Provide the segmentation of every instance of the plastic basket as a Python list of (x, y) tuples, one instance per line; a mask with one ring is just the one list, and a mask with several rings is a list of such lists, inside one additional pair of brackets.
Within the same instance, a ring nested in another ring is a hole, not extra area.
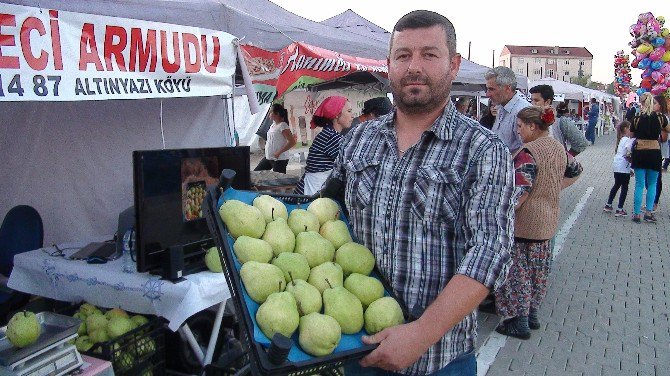
[[(229, 283), (232, 299), (239, 314), (241, 328), (248, 341), (250, 352), (250, 365), (252, 373), (259, 375), (309, 375), (318, 373), (327, 374), (337, 374), (339, 370), (346, 362), (361, 358), (376, 348), (376, 345), (364, 345), (360, 338), (365, 334), (363, 330), (357, 334), (351, 335), (343, 334), (340, 343), (333, 353), (326, 356), (314, 357), (303, 352), (297, 344), (297, 332), (293, 335), (291, 347), (287, 359), (279, 364), (271, 361), (271, 357), (268, 350), (273, 343), (262, 333), (255, 323), (255, 314), (259, 305), (251, 300), (247, 295), (242, 283), (239, 273), (240, 266), (232, 249), (233, 240), (220, 217), (218, 209), (224, 197), (228, 199), (236, 199), (248, 203), (259, 195), (266, 194), (281, 200), (286, 204), (289, 211), (296, 207), (305, 208), (315, 198), (307, 196), (266, 192), (239, 191), (229, 188), (224, 190), (225, 184), (220, 187), (212, 188), (207, 193), (203, 207), (203, 213), (207, 220), (211, 232), (218, 249), (225, 275)], [(385, 280), (375, 270), (372, 276), (378, 276), (385, 288), (386, 294), (395, 297)], [(341, 219), (348, 223), (347, 219), (342, 214)]]

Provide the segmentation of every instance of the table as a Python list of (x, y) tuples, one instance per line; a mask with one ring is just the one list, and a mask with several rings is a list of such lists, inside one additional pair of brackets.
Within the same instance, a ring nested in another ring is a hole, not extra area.
[[(170, 330), (177, 331), (188, 340), (196, 355), (203, 365), (210, 364), (222, 319), (226, 301), (231, 295), (224, 274), (206, 271), (185, 276), (183, 282), (173, 283), (147, 273), (124, 273), (122, 259), (110, 261), (105, 264), (89, 264), (84, 261), (66, 259), (86, 244), (59, 244), (65, 257), (57, 256), (58, 252), (55, 247), (47, 247), (15, 255), (14, 266), (8, 282), (8, 287), (18, 291), (62, 301), (73, 302), (85, 301), (104, 308), (119, 308), (141, 314), (151, 314), (166, 318)], [(185, 322), (191, 315), (218, 304), (217, 314), (206, 354), (204, 354)]]

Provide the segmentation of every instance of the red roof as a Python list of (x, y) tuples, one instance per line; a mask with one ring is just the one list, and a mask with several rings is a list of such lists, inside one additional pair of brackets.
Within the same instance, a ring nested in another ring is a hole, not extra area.
[[(501, 55), (505, 54), (507, 52), (514, 56), (536, 56), (549, 57), (547, 56), (556, 57), (561, 56), (565, 57), (570, 56), (570, 57), (593, 58), (593, 55), (584, 47), (571, 47), (549, 46), (523, 46), (505, 45)], [(556, 54), (554, 50), (558, 47), (558, 54)]]

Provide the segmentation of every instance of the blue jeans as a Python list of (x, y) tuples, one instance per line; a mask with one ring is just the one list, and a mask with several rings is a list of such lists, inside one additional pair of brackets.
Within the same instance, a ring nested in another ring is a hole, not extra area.
[(596, 125), (594, 121), (594, 123), (589, 122), (587, 126), (586, 131), (585, 138), (590, 142), (593, 144), (595, 141), (595, 129)]
[[(477, 372), (477, 365), (474, 350), (466, 354), (460, 356), (452, 361), (445, 367), (429, 375), (430, 376), (476, 376)], [(345, 372), (345, 376), (397, 376), (401, 374), (383, 370), (378, 368), (362, 367), (358, 364), (359, 360), (355, 360), (345, 364), (344, 370)]]
[(642, 201), (643, 197), (643, 192), (646, 184), (647, 189), (646, 196), (646, 209), (649, 211), (653, 210), (654, 203), (656, 192), (657, 181), (659, 172), (654, 170), (638, 168), (634, 169), (635, 173), (634, 209), (633, 214), (637, 215), (641, 214)]

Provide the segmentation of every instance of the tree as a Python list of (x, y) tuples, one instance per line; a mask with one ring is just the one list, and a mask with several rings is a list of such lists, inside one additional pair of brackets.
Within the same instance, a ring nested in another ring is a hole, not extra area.
[(590, 75), (588, 76), (584, 76), (572, 77), (571, 79), (571, 83), (586, 87), (588, 87), (588, 86), (591, 81), (591, 77)]

